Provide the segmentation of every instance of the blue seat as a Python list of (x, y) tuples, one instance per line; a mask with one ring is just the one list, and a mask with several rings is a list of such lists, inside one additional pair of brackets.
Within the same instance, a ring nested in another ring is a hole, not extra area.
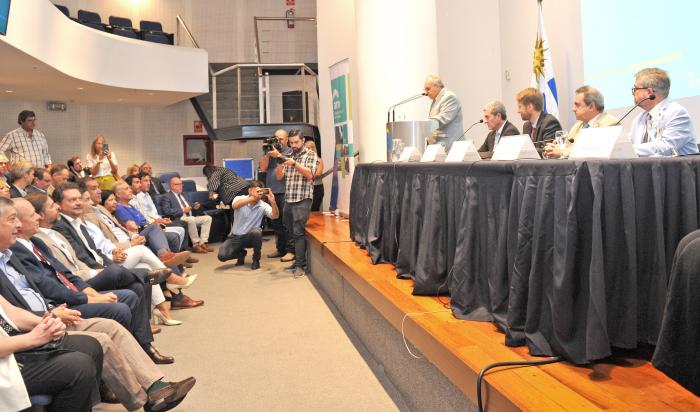
[(143, 40), (156, 43), (165, 44), (170, 44), (169, 40), (166, 36), (162, 34), (152, 33), (147, 33), (143, 34)]
[(159, 43), (164, 44), (173, 44), (173, 34), (163, 32), (162, 25), (160, 22), (141, 20), (139, 26), (139, 30), (140, 28), (142, 38), (147, 41)]
[(140, 23), (139, 27), (142, 32), (152, 32), (163, 33), (162, 24), (159, 22), (151, 21), (147, 21), (141, 20)]
[(55, 7), (59, 9), (65, 16), (70, 18), (70, 15), (69, 10), (66, 6), (55, 4)]
[(171, 181), (172, 177), (180, 177), (179, 173), (177, 172), (166, 172), (162, 173), (157, 176), (158, 178), (161, 182), (166, 191), (169, 190), (170, 179)]
[(134, 39), (138, 39), (138, 35), (137, 34), (134, 30), (126, 28), (118, 27), (113, 27), (112, 32), (114, 34), (119, 36), (126, 37)]
[(109, 16), (108, 20), (110, 25), (114, 27), (128, 28), (129, 29), (136, 30), (133, 28), (132, 21), (128, 18), (113, 16)]
[(27, 411), (36, 412), (42, 412), (46, 410), (45, 406), (46, 407), (50, 405), (52, 401), (52, 396), (48, 395), (34, 395), (29, 397), (30, 399), (31, 406)]
[(102, 22), (99, 14), (94, 12), (83, 10), (82, 9), (78, 11), (78, 21), (82, 24), (95, 29), (103, 31), (106, 31), (106, 27)]
[(193, 192), (197, 191), (196, 184), (196, 182), (192, 180), (184, 180), (182, 181), (183, 185), (183, 192)]

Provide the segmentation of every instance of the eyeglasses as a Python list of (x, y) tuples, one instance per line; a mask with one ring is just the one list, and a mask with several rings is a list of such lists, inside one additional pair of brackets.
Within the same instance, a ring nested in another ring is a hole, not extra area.
[(631, 88), (632, 95), (633, 94), (638, 90), (647, 89), (650, 87), (635, 87), (637, 86)]

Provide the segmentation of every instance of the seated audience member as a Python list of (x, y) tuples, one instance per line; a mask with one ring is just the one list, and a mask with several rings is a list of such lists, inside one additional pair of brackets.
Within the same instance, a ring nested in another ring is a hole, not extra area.
[(50, 196), (57, 187), (68, 180), (70, 173), (67, 166), (62, 164), (56, 164), (50, 169), (51, 177), (51, 185), (47, 189), (46, 193)]
[(545, 146), (544, 157), (551, 158), (568, 157), (578, 136), (582, 129), (594, 127), (606, 127), (615, 125), (619, 120), (615, 117), (610, 115), (604, 111), (604, 98), (601, 92), (597, 89), (593, 87), (585, 85), (576, 90), (572, 109), (576, 117), (577, 121), (569, 131), (567, 141), (563, 152), (556, 142), (549, 143)]
[(9, 187), (8, 179), (9, 169), (9, 161), (7, 157), (4, 153), (0, 152), (0, 185), (4, 185)]
[[(550, 114), (543, 112), (544, 101), (542, 94), (536, 89), (531, 87), (522, 90), (517, 94), (516, 98), (518, 106), (518, 112), (524, 122), (522, 134), (528, 134), (534, 143), (542, 142), (554, 138), (556, 131), (563, 130), (557, 118)], [(543, 147), (538, 147), (539, 152), (543, 150)]]
[(10, 187), (5, 185), (1, 185), (0, 183), (0, 197), (3, 197), (9, 199), (11, 198)]
[[(26, 278), (27, 284), (21, 282), (22, 278), (0, 276), (0, 292), (12, 305), (24, 310), (40, 314), (49, 311), (63, 322), (70, 334), (87, 335), (97, 339), (104, 351), (104, 373), (101, 377), (105, 383), (116, 395), (117, 400), (121, 402), (131, 411), (144, 407), (148, 410), (157, 405), (161, 406), (174, 405), (174, 400), (166, 400), (172, 391), (161, 391), (165, 387), (180, 391), (183, 397), (195, 382), (192, 377), (180, 382), (170, 383), (161, 380), (163, 375), (148, 358), (132, 335), (118, 323), (113, 320), (101, 318), (83, 319), (81, 312), (61, 306), (53, 307), (33, 285), (33, 280)], [(0, 251), (11, 256), (5, 264), (8, 271), (16, 270), (20, 273), (26, 273), (26, 269), (13, 257), (10, 250), (5, 249), (5, 245), (17, 241), (11, 231), (14, 227), (7, 222), (17, 221), (13, 214), (12, 210), (4, 211), (12, 207), (10, 202), (0, 202)], [(38, 324), (40, 317), (28, 314)]]
[(12, 181), (10, 188), (11, 198), (23, 197), (27, 194), (26, 190), (32, 182), (34, 178), (34, 166), (29, 161), (20, 160), (13, 165), (10, 174)]
[(90, 175), (89, 170), (85, 168), (80, 157), (76, 155), (67, 160), (67, 164), (70, 174), (68, 180), (76, 183), (82, 179)]
[(640, 71), (635, 75), (635, 82), (632, 92), (635, 104), (639, 105), (644, 111), (633, 120), (629, 136), (630, 140), (634, 145), (635, 150), (639, 156), (666, 156), (694, 154), (698, 153), (698, 146), (691, 118), (687, 110), (678, 103), (667, 100), (670, 90), (671, 83), (667, 72), (657, 68), (648, 68)]
[[(204, 215), (202, 205), (198, 202), (191, 203), (188, 198), (187, 194), (183, 192), (183, 185), (182, 180), (178, 177), (173, 177), (170, 181), (170, 190), (163, 197), (161, 205), (164, 215), (169, 216), (176, 221), (180, 221), (186, 224), (189, 235), (193, 245), (192, 251), (196, 253), (203, 253), (215, 251), (207, 245), (212, 222), (211, 216)], [(142, 184), (142, 196), (148, 196), (146, 191), (150, 185), (150, 176), (144, 174)], [(201, 233), (198, 232), (197, 225), (201, 225)]]
[(96, 177), (101, 189), (107, 190), (111, 190), (118, 176), (118, 166), (116, 154), (106, 147), (106, 141), (104, 136), (98, 134), (92, 143), (89, 151), (86, 156), (86, 166), (92, 176)]
[[(131, 331), (144, 350), (157, 363), (172, 363), (174, 358), (161, 355), (152, 344), (153, 338), (149, 324), (150, 312), (150, 285), (144, 285), (136, 275), (125, 274), (126, 269), (113, 265), (99, 273), (87, 283), (73, 273), (54, 258), (46, 244), (34, 236), (38, 231), (39, 217), (30, 203), (24, 199), (15, 199), (15, 215), (20, 221), (19, 235), (16, 242), (10, 249), (22, 265), (42, 295), (58, 303), (65, 303), (88, 317), (104, 317), (116, 320)], [(67, 192), (66, 198), (72, 196)], [(101, 290), (104, 294), (97, 292)]]
[(46, 194), (48, 189), (51, 185), (52, 181), (50, 171), (46, 169), (42, 168), (37, 168), (34, 172), (34, 177), (32, 185), (29, 186), (26, 191), (29, 193), (36, 192)]
[(149, 190), (151, 197), (155, 199), (155, 196), (159, 194), (164, 194), (166, 191), (159, 178), (153, 175), (152, 166), (148, 162), (144, 162), (140, 167), (141, 174), (142, 173), (148, 174), (151, 178)]
[(124, 177), (123, 175), (121, 179), (125, 180), (129, 177), (134, 176), (138, 176), (140, 172), (140, 166), (136, 164), (133, 164), (127, 167)]
[[(166, 233), (173, 233), (178, 236), (179, 242), (176, 248), (170, 247), (174, 250), (182, 250), (186, 249), (189, 243), (189, 238), (187, 234), (187, 226), (185, 222), (178, 221), (174, 221), (167, 217), (160, 215), (156, 206), (153, 200), (148, 193), (148, 186), (142, 184), (140, 175), (126, 177), (125, 182), (129, 185), (134, 196), (128, 203), (138, 210), (146, 219), (148, 223), (161, 225)], [(150, 176), (144, 175), (146, 180), (150, 179)], [(193, 250), (194, 253), (199, 253)]]
[(503, 103), (499, 101), (493, 101), (486, 104), (483, 109), (484, 117), (484, 121), (490, 131), (482, 145), (478, 150), (483, 158), (491, 158), (495, 149), (499, 142), (502, 136), (511, 136), (520, 134), (517, 128), (511, 123), (507, 119), (506, 109)]
[[(0, 296), (0, 379), (3, 383), (0, 387), (0, 411), (15, 411), (27, 409), (31, 406), (29, 395), (52, 395), (50, 411), (91, 411), (96, 401), (95, 395), (102, 371), (103, 357), (102, 349), (97, 341), (89, 336), (65, 336), (66, 327), (59, 319), (49, 316), (40, 317), (12, 305), (4, 298)], [(22, 353), (60, 339), (64, 339), (61, 344), (62, 351), (48, 357), (26, 355)], [(3, 230), (2, 239), (7, 240), (9, 230)]]
[[(218, 259), (223, 262), (237, 257), (236, 267), (243, 265), (247, 253), (245, 248), (253, 248), (253, 255), (251, 269), (260, 269), (260, 262), (262, 242), (262, 231), (261, 227), (263, 216), (273, 219), (279, 218), (279, 211), (272, 193), (264, 194), (261, 181), (252, 181), (248, 188), (248, 196), (236, 196), (233, 201), (234, 219), (231, 231), (229, 236), (220, 248), (218, 254)], [(270, 203), (266, 203), (262, 199), (267, 199)]]
[[(313, 197), (312, 202), (311, 211), (320, 211), (324, 195), (323, 177), (323, 170), (324, 166), (322, 158), (318, 155), (317, 160), (316, 168), (312, 182), (313, 186)], [(305, 143), (305, 147), (309, 150), (314, 152), (318, 154), (316, 144), (313, 140), (307, 140)]]

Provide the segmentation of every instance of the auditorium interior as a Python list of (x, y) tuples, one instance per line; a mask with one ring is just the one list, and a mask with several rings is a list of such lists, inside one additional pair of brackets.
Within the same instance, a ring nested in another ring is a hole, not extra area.
[[(504, 0), (482, 2), (445, 0), (0, 0), (0, 149), (0, 411), (360, 411), (621, 411), (700, 410), (700, 298), (700, 265), (700, 158), (693, 123), (700, 124), (700, 62), (694, 42), (700, 30), (693, 20), (700, 8), (685, 1)], [(70, 354), (80, 359), (59, 368)]]

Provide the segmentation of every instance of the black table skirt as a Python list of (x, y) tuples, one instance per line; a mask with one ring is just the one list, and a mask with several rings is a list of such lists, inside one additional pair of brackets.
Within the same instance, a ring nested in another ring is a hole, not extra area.
[(611, 355), (611, 347), (634, 348), (638, 342), (655, 343), (660, 329), (671, 262), (676, 245), (683, 236), (699, 227), (700, 156), (685, 157), (600, 161), (532, 161), (443, 164), (361, 164), (355, 169), (350, 202), (350, 229), (352, 239), (367, 250), (374, 263), (394, 263), (398, 275), (415, 280), (414, 295), (450, 294), (453, 314), (462, 319), (493, 321), (505, 332), (507, 345), (527, 345), (532, 355), (561, 355), (578, 365)]

